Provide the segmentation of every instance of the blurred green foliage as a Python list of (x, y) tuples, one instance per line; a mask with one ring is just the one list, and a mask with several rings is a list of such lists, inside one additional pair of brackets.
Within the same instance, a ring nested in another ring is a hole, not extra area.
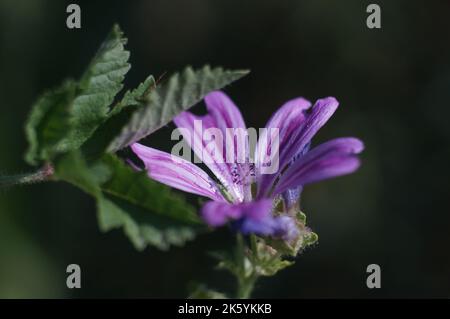
[[(27, 148), (23, 125), (32, 104), (43, 90), (58, 85), (66, 76), (79, 77), (104, 36), (116, 21), (122, 26), (128, 37), (132, 68), (126, 81), (126, 88), (136, 87), (148, 74), (160, 75), (178, 70), (187, 64), (198, 66), (208, 63), (234, 69), (251, 68), (252, 74), (227, 90), (240, 107), (249, 126), (262, 127), (275, 109), (287, 99), (300, 95), (312, 99), (334, 95), (342, 104), (328, 125), (320, 131), (314, 143), (344, 135), (357, 136), (366, 143), (362, 167), (356, 174), (308, 187), (303, 194), (302, 207), (308, 214), (308, 225), (321, 236), (318, 246), (304, 252), (294, 265), (274, 277), (258, 282), (254, 297), (448, 297), (450, 293), (450, 254), (446, 246), (450, 241), (450, 214), (448, 194), (450, 179), (449, 117), (450, 55), (450, 22), (447, 16), (450, 5), (447, 1), (376, 1), (382, 8), (382, 30), (369, 30), (365, 25), (367, 1), (351, 0), (344, 3), (323, 0), (261, 1), (209, 0), (135, 1), (76, 1), (82, 7), (82, 30), (68, 30), (65, 25), (67, 1), (34, 0), (1, 0), (0, 8), (0, 173), (19, 173), (28, 169), (22, 158)], [(72, 187), (59, 182), (5, 190), (0, 192), (0, 297), (185, 297), (188, 281), (207, 282), (221, 291), (231, 290), (233, 284), (225, 273), (218, 274), (211, 270), (216, 261), (204, 255), (205, 250), (219, 250), (231, 242), (227, 231), (203, 235), (185, 248), (162, 253), (152, 248), (138, 253), (119, 231), (101, 235), (97, 227), (94, 200)], [(82, 290), (70, 290), (65, 287), (66, 265), (78, 263), (82, 270)], [(367, 264), (378, 263), (382, 270), (382, 289), (369, 291), (365, 284)], [(144, 141), (156, 147), (170, 149), (170, 125)]]

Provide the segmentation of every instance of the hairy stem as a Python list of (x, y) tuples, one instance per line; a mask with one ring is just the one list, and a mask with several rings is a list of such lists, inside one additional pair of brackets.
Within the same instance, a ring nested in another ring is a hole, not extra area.
[(0, 176), (0, 188), (8, 187), (13, 186), (20, 185), (24, 185), (42, 182), (46, 181), (53, 175), (54, 171), (53, 167), (49, 164), (47, 164), (37, 171), (32, 173), (20, 174), (8, 176)]
[[(258, 276), (252, 268), (248, 268), (247, 256), (246, 251), (248, 248), (246, 245), (242, 234), (237, 234), (237, 245), (236, 254), (237, 262), (240, 268), (237, 277), (237, 281), (238, 285), (236, 295), (237, 298), (241, 299), (245, 299), (250, 298), (254, 288), (254, 286), (258, 278)], [(252, 235), (250, 238), (251, 242), (251, 247), (249, 248), (256, 253), (256, 237)]]
[(238, 285), (237, 298), (242, 299), (246, 299), (250, 298), (254, 288), (254, 286), (257, 280), (257, 276), (252, 275), (248, 278), (244, 278), (243, 280), (238, 280)]

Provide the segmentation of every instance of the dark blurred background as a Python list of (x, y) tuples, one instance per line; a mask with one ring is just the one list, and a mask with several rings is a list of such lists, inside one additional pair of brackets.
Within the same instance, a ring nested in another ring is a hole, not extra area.
[[(249, 126), (262, 127), (273, 112), (287, 99), (302, 95), (312, 100), (329, 95), (336, 96), (341, 104), (336, 114), (314, 139), (315, 144), (337, 136), (358, 136), (367, 144), (358, 173), (307, 187), (302, 204), (310, 225), (319, 235), (319, 244), (298, 257), (297, 264), (272, 278), (259, 280), (254, 297), (450, 297), (450, 167), (450, 108), (450, 1), (375, 1), (381, 8), (382, 29), (366, 28), (368, 1), (297, 0), (293, 1), (172, 0), (144, 1), (70, 1), (81, 5), (82, 30), (68, 30), (65, 24), (68, 1), (32, 0), (0, 0), (0, 174), (30, 171), (22, 159), (26, 146), (23, 126), (32, 103), (44, 89), (56, 86), (66, 77), (79, 77), (114, 22), (118, 22), (128, 36), (132, 67), (126, 80), (127, 88), (134, 87), (150, 74), (159, 75), (176, 71), (188, 64), (200, 66), (206, 63), (233, 68), (249, 68), (253, 73), (226, 89), (240, 107)], [(209, 282), (213, 288), (229, 291), (234, 285), (227, 273), (213, 271), (214, 262), (204, 251), (225, 246), (231, 238), (226, 232), (203, 235), (185, 247), (163, 252), (153, 249), (137, 252), (120, 230), (101, 235), (97, 226), (94, 201), (79, 190), (63, 183), (49, 183), (0, 191), (0, 297), (186, 297), (190, 281)], [(82, 289), (66, 289), (66, 265), (78, 263), (82, 270)], [(373, 263), (380, 264), (382, 289), (369, 290), (366, 286), (366, 266)], [(168, 147), (170, 126), (144, 142)]]

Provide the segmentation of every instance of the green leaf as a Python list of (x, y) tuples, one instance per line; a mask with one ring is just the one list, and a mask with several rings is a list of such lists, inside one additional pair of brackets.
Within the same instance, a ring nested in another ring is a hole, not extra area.
[(236, 251), (231, 252), (225, 251), (213, 251), (208, 253), (210, 256), (219, 261), (216, 268), (222, 270), (227, 270), (237, 278), (246, 276), (251, 273), (252, 269), (248, 269), (248, 267), (242, 267), (246, 262), (249, 266), (248, 259), (244, 255), (240, 256), (236, 256)]
[(148, 245), (152, 245), (162, 250), (168, 250), (171, 245), (178, 246), (182, 246), (185, 242), (193, 239), (200, 228), (196, 225), (177, 221), (167, 216), (162, 216), (139, 206), (131, 203), (126, 200), (112, 196), (108, 194), (98, 200), (98, 216), (100, 228), (104, 232), (121, 227), (134, 245), (136, 249), (143, 250)]
[(127, 91), (122, 99), (113, 110), (113, 114), (116, 114), (121, 111), (125, 108), (132, 106), (139, 106), (146, 102), (146, 99), (149, 95), (152, 90), (156, 88), (156, 82), (153, 76), (149, 75), (143, 83), (142, 83), (135, 89), (131, 91)]
[(58, 157), (55, 162), (55, 174), (54, 178), (57, 180), (62, 180), (71, 184), (79, 188), (89, 194), (97, 198), (97, 197), (102, 196), (101, 188), (101, 184), (110, 178), (111, 174), (110, 170), (106, 166), (97, 164), (92, 168), (88, 167), (84, 159), (79, 151), (73, 151)]
[(47, 92), (39, 98), (33, 107), (25, 127), (26, 136), (29, 142), (29, 147), (25, 157), (26, 161), (34, 166), (41, 160), (52, 158), (59, 150), (59, 142), (66, 136), (69, 123), (69, 114), (72, 103), (75, 96), (76, 86), (75, 82), (67, 82), (56, 90)]
[(294, 262), (283, 259), (283, 255), (266, 242), (266, 238), (257, 237), (256, 235), (251, 235), (249, 239), (251, 242), (251, 247), (243, 246), (243, 244), (238, 242), (237, 247), (231, 252), (223, 251), (215, 252), (211, 252), (210, 255), (219, 261), (217, 268), (226, 270), (233, 274), (241, 283), (251, 280), (254, 280), (261, 276), (272, 276), (281, 270), (294, 264)]
[(112, 30), (102, 45), (86, 71), (79, 82), (79, 92), (73, 103), (71, 115), (71, 121), (72, 129), (69, 136), (62, 143), (62, 148), (68, 150), (76, 149), (84, 143), (92, 134), (108, 117), (110, 106), (114, 100), (115, 96), (121, 91), (125, 74), (129, 71), (130, 65), (128, 61), (130, 53), (123, 48), (127, 41), (117, 24)]
[(170, 188), (149, 178), (145, 171), (136, 171), (124, 163), (114, 155), (106, 155), (101, 161), (112, 171), (112, 175), (107, 182), (102, 184), (102, 191), (118, 198), (124, 199), (134, 205), (140, 206), (145, 209), (150, 210), (162, 216), (169, 217), (175, 220), (188, 223), (199, 224), (200, 220), (197, 215), (195, 208), (184, 201), (180, 196), (173, 193)]
[(246, 298), (250, 297), (251, 293), (258, 278), (262, 276), (272, 276), (283, 269), (294, 264), (292, 261), (284, 260), (282, 255), (273, 248), (267, 244), (264, 238), (260, 238), (255, 235), (249, 235), (250, 246), (245, 244), (242, 234), (237, 234), (236, 247), (231, 251), (213, 252), (209, 254), (219, 261), (217, 268), (229, 271), (237, 279), (237, 289), (236, 298)]
[(149, 244), (164, 250), (168, 249), (170, 245), (181, 246), (187, 241), (193, 239), (197, 231), (201, 230), (201, 224), (194, 208), (177, 195), (172, 193), (169, 188), (150, 179), (142, 172), (136, 172), (111, 155), (104, 158), (104, 162), (113, 173), (110, 179), (102, 185), (103, 196), (98, 202), (100, 228), (104, 231), (123, 226), (125, 232), (138, 250), (142, 250)]
[(271, 246), (267, 245), (264, 239), (255, 237), (257, 242), (255, 248), (249, 252), (249, 257), (248, 257), (254, 268), (254, 272), (260, 276), (273, 276), (279, 271), (285, 268), (294, 264), (294, 262), (282, 259), (282, 255), (278, 252), (274, 250)]
[(97, 202), (99, 226), (102, 231), (108, 231), (112, 229), (121, 227), (137, 249), (142, 250), (149, 244), (166, 251), (171, 245), (180, 246), (195, 237), (196, 233), (203, 230), (203, 226), (196, 214), (196, 210), (179, 196), (171, 192), (169, 188), (148, 178), (144, 172), (136, 172), (113, 155), (106, 155), (100, 160), (88, 166), (80, 152), (71, 152), (61, 157), (57, 162), (55, 171), (58, 178), (77, 186), (96, 198)]
[(70, 81), (54, 91), (44, 94), (33, 107), (26, 126), (26, 133), (30, 146), (25, 158), (30, 164), (35, 165), (40, 162), (52, 160), (56, 154), (70, 151), (79, 148), (109, 116), (110, 106), (118, 92), (122, 89), (123, 80), (130, 67), (128, 63), (129, 52), (124, 49), (125, 39), (118, 26), (115, 26), (106, 39), (78, 83)]
[(156, 83), (152, 75), (150, 76), (134, 90), (126, 92), (123, 98), (112, 110), (108, 119), (97, 129), (93, 135), (82, 147), (82, 151), (88, 160), (95, 160), (102, 156), (102, 154), (106, 152), (111, 142), (130, 121), (132, 116), (143, 104), (151, 89), (155, 87)]
[(216, 68), (211, 69), (208, 65), (199, 70), (194, 70), (188, 66), (181, 74), (177, 73), (170, 77), (168, 81), (150, 91), (139, 110), (133, 114), (129, 122), (111, 144), (108, 150), (113, 152), (123, 148), (145, 137), (171, 121), (175, 116), (191, 107), (203, 99), (205, 95), (212, 91), (220, 89), (247, 74), (249, 71), (233, 71)]

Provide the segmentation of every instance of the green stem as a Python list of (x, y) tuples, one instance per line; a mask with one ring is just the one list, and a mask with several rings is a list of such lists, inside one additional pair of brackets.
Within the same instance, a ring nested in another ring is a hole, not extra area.
[(250, 298), (252, 292), (257, 279), (257, 275), (253, 275), (247, 278), (240, 278), (238, 281), (238, 285), (237, 298), (242, 299), (246, 299)]
[(46, 181), (52, 176), (54, 172), (53, 168), (49, 163), (37, 171), (33, 173), (21, 174), (9, 176), (0, 176), (0, 188), (8, 187), (18, 185), (24, 185), (42, 182)]
[(257, 239), (256, 235), (252, 234), (250, 236), (251, 248), (257, 259), (259, 258), (258, 250), (257, 245)]
[[(246, 252), (247, 247), (246, 246), (242, 234), (237, 234), (237, 248), (236, 252), (237, 263), (239, 266), (239, 274), (237, 277), (238, 285), (237, 290), (236, 297), (240, 299), (245, 299), (250, 298), (252, 292), (255, 284), (259, 276), (257, 275), (252, 268), (250, 275), (248, 272), (246, 262), (247, 257)], [(256, 241), (256, 237), (252, 235), (250, 238), (251, 242), (251, 248), (255, 254), (257, 252)]]

